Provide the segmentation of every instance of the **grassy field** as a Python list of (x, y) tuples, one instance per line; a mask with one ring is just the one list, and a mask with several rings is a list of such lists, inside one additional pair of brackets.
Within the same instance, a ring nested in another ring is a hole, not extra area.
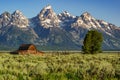
[(0, 54), (0, 80), (120, 80), (120, 54), (118, 53), (110, 53), (102, 54), (104, 53), (96, 54), (92, 55), (88, 54), (72, 53), (68, 54), (68, 52), (67, 52), (60, 53), (62, 52), (51, 53), (53, 52), (49, 53), (48, 52), (42, 56), (34, 55), (14, 55), (3, 53)]

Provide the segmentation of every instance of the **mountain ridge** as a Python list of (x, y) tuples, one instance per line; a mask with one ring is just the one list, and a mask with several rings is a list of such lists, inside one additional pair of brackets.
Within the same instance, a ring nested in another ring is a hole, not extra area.
[(32, 18), (28, 19), (21, 11), (17, 10), (11, 14), (9, 12), (5, 12), (0, 15), (0, 47), (5, 45), (4, 49), (8, 47), (5, 46), (11, 46), (11, 48), (16, 48), (21, 44), (26, 43), (30, 43), (34, 44), (38, 46), (38, 48), (43, 49), (43, 46), (46, 50), (49, 46), (50, 51), (52, 48), (52, 50), (56, 49), (54, 48), (55, 46), (57, 50), (62, 50), (66, 49), (71, 50), (81, 50), (82, 43), (87, 32), (88, 31), (92, 29), (95, 29), (102, 33), (104, 38), (103, 44), (102, 48), (105, 50), (120, 50), (120, 37), (119, 32), (120, 34), (120, 28), (114, 25), (103, 20), (100, 20), (95, 18), (88, 12), (86, 12), (82, 14), (79, 16), (74, 16), (69, 13), (70, 12), (65, 11), (59, 14), (56, 14), (52, 8), (52, 6), (50, 5), (48, 5), (42, 9), (38, 15)]

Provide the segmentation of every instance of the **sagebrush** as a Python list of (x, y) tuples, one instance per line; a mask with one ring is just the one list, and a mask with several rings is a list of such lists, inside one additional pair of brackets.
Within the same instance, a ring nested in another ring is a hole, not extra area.
[(93, 54), (95, 55), (87, 54), (82, 54), (78, 53), (70, 54), (49, 53), (47, 53), (42, 56), (34, 55), (18, 55), (4, 54), (0, 54), (0, 80), (116, 80), (120, 79), (120, 55), (119, 53), (111, 54)]

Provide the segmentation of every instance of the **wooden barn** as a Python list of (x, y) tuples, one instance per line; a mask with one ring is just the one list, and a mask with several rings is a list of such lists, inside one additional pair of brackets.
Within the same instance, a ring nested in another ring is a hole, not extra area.
[(43, 52), (37, 50), (36, 46), (32, 44), (24, 44), (20, 45), (20, 46), (17, 51), (11, 53), (16, 54), (43, 54)]

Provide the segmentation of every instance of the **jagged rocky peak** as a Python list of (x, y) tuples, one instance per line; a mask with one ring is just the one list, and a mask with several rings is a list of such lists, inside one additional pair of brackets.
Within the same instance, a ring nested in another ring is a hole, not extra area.
[(57, 16), (56, 13), (55, 13), (50, 5), (49, 5), (45, 7), (41, 10), (40, 14), (38, 14), (39, 19), (40, 21), (40, 25), (44, 27), (44, 28), (55, 27), (59, 27), (59, 23), (60, 21)]
[(95, 20), (95, 18), (91, 16), (91, 14), (87, 12), (85, 12), (81, 15), (82, 19), (87, 20), (91, 21), (90, 20), (92, 19)]
[(13, 12), (13, 15), (18, 16), (22, 16), (23, 15), (21, 11), (17, 10)]
[(109, 23), (103, 20), (98, 20), (99, 23), (104, 30), (111, 30), (113, 28), (119, 28), (114, 26), (116, 25), (114, 25)]
[(60, 14), (57, 15), (62, 16), (70, 17), (71, 15), (69, 12), (65, 11), (64, 11)]
[(108, 25), (108, 23), (106, 21), (102, 20), (98, 20), (98, 22), (104, 25)]
[(48, 6), (44, 7), (44, 9), (52, 9), (52, 6), (50, 5), (46, 5)]
[(28, 21), (27, 17), (25, 17), (21, 11), (17, 10), (12, 14), (12, 19), (10, 25), (16, 26), (20, 28), (27, 28), (29, 25), (29, 19)]
[(75, 18), (76, 17), (72, 15), (67, 11), (63, 11), (62, 13), (58, 14), (58, 16), (60, 20), (71, 19)]
[(14, 12), (13, 11), (12, 17), (18, 19), (23, 19), (21, 20), (27, 19), (23, 14), (21, 11), (17, 10)]
[(92, 15), (88, 12), (85, 12), (81, 15), (86, 16), (90, 16)]
[(41, 10), (41, 11), (39, 15), (39, 17), (40, 19), (49, 18), (49, 19), (56, 15), (51, 6), (49, 5), (45, 7)]
[(71, 25), (73, 27), (80, 27), (88, 29), (92, 27), (88, 25), (87, 25), (81, 17), (77, 16), (75, 20)]
[(5, 12), (1, 14), (0, 17), (0, 27), (7, 26), (9, 23), (11, 18), (11, 14), (9, 12)]
[(101, 27), (105, 29), (105, 28), (109, 30), (114, 29), (120, 29), (120, 28), (113, 24), (105, 21), (103, 20), (98, 20), (98, 21), (101, 26)]
[(92, 28), (96, 28), (95, 29), (102, 27), (101, 26), (98, 21), (98, 20), (93, 17), (93, 15), (92, 17), (90, 13), (86, 12), (84, 13), (80, 16), (84, 22), (85, 26), (86, 24), (88, 29)]
[(10, 18), (11, 16), (12, 15), (8, 12), (6, 11), (0, 15), (0, 18)]

